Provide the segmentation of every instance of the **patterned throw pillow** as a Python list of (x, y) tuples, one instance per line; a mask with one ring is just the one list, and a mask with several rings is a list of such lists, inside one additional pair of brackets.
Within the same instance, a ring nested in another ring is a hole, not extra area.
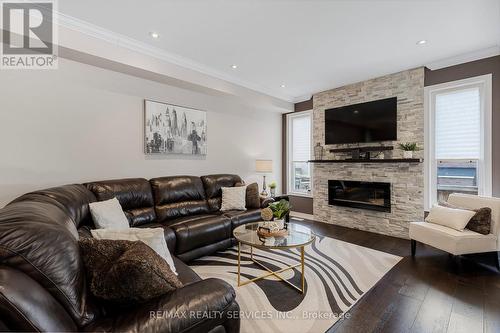
[(127, 306), (144, 302), (162, 295), (178, 288), (182, 287), (182, 283), (172, 271), (166, 261), (147, 245), (140, 241), (112, 240), (99, 240), (91, 238), (81, 238), (79, 244), (91, 290), (96, 297), (119, 305)]
[(246, 210), (246, 186), (241, 186), (239, 187), (222, 187), (222, 198), (221, 211), (238, 210)]
[(448, 208), (463, 209), (473, 211), (476, 213), (470, 220), (466, 226), (466, 229), (485, 235), (489, 234), (491, 230), (491, 208), (485, 207), (477, 209), (473, 209), (456, 206), (445, 202), (439, 204)]

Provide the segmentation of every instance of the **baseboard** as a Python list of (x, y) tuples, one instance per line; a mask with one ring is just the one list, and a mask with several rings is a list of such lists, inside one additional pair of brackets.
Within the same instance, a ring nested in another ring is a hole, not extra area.
[(292, 217), (303, 219), (312, 220), (314, 219), (314, 216), (310, 214), (308, 214), (297, 212), (291, 211), (290, 214), (291, 218)]

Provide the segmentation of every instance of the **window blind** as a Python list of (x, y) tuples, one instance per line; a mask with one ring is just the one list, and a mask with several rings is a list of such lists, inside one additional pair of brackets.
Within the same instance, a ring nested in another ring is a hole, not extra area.
[(479, 88), (475, 87), (440, 93), (436, 94), (435, 109), (435, 120), (436, 126), (435, 130), (436, 154), (437, 159), (480, 159), (480, 146), (481, 142), (480, 133), (480, 92)]
[(292, 134), (292, 161), (306, 161), (310, 159), (311, 153), (311, 119), (310, 115), (304, 115), (291, 118), (292, 124), (291, 123)]

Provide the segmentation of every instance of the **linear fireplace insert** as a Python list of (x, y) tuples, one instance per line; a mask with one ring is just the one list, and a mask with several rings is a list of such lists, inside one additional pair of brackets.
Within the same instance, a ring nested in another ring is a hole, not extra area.
[(352, 207), (387, 212), (391, 212), (391, 188), (390, 183), (376, 182), (353, 181), (335, 180), (328, 180), (328, 201), (330, 205), (334, 205)]

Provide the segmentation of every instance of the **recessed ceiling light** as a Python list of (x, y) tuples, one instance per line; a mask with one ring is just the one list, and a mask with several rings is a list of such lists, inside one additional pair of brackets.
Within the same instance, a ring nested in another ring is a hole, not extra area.
[(150, 32), (150, 36), (155, 39), (159, 38), (159, 33), (155, 32)]
[(419, 45), (423, 45), (427, 43), (427, 41), (425, 40), (420, 40), (415, 44)]
[(281, 84), (281, 88), (285, 88), (287, 86), (285, 84)]
[(234, 64), (230, 67), (233, 69), (237, 69), (238, 67), (238, 65)]

